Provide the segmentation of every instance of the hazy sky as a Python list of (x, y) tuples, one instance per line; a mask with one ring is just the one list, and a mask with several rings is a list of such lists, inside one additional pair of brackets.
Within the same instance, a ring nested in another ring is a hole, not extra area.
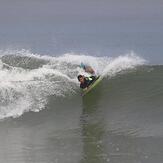
[(71, 21), (75, 19), (78, 21), (87, 20), (95, 18), (104, 19), (106, 17), (111, 19), (124, 17), (131, 18), (140, 18), (142, 17), (147, 19), (152, 17), (157, 19), (158, 18), (163, 17), (163, 0), (0, 0), (0, 21), (4, 23), (17, 23), (17, 22), (21, 23), (25, 21), (37, 21), (42, 22), (50, 20), (53, 21), (63, 21), (67, 20)]
[(163, 0), (0, 0), (0, 49), (7, 47), (15, 47), (31, 49), (37, 52), (52, 54), (63, 53), (71, 51), (87, 52), (93, 54), (97, 52), (104, 55), (129, 50), (134, 50), (148, 57), (151, 57), (153, 61), (156, 55), (157, 61), (161, 57), (163, 48), (162, 44), (163, 40)]

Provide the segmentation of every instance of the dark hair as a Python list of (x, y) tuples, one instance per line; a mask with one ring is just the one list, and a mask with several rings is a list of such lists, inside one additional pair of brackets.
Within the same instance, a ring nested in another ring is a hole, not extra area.
[(78, 75), (77, 77), (80, 82), (80, 78), (84, 77), (82, 75)]

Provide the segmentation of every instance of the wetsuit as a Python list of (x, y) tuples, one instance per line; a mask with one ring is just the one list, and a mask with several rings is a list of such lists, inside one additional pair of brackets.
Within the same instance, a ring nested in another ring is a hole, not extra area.
[(82, 83), (80, 84), (80, 88), (84, 89), (88, 87), (92, 82), (95, 82), (93, 81), (97, 78), (95, 76), (91, 76), (89, 77), (85, 77), (84, 79), (84, 83)]

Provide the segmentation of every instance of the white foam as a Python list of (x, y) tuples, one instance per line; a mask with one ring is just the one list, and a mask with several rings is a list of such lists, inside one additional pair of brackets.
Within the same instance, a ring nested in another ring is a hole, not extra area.
[(124, 56), (120, 56), (116, 58), (111, 59), (107, 66), (104, 69), (102, 75), (106, 77), (107, 76), (111, 77), (116, 75), (118, 73), (124, 70), (128, 69), (132, 69), (136, 67), (137, 66), (145, 64), (146, 61), (133, 53), (129, 54), (128, 54)]
[(102, 57), (88, 56), (81, 54), (68, 53), (58, 57), (42, 56), (37, 55), (30, 53), (30, 51), (23, 50), (21, 51), (8, 51), (4, 52), (0, 51), (1, 56), (6, 55), (26, 56), (29, 57), (47, 60), (46, 64), (41, 67), (32, 70), (26, 69), (19, 67), (15, 67), (8, 65), (4, 63), (0, 60), (0, 115), (0, 119), (8, 117), (16, 117), (21, 115), (25, 112), (32, 111), (38, 111), (45, 108), (47, 101), (48, 96), (52, 95), (59, 96), (65, 96), (70, 93), (75, 93), (79, 88), (79, 84), (76, 77), (78, 73), (83, 73), (83, 71), (79, 66), (81, 62), (82, 62), (93, 67), (97, 73), (102, 75), (105, 77), (111, 77), (124, 70), (134, 68), (139, 65), (144, 64), (145, 60), (141, 58), (134, 54), (120, 56), (116, 58)]

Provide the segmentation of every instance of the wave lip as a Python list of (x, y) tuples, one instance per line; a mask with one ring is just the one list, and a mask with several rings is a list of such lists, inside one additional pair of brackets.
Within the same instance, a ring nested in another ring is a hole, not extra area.
[(147, 61), (142, 58), (138, 56), (133, 53), (129, 54), (128, 54), (124, 56), (120, 56), (116, 58), (110, 60), (110, 63), (105, 67), (103, 72), (103, 76), (114, 76), (118, 73), (123, 71), (124, 70), (128, 69), (132, 69), (138, 66), (143, 65), (146, 63), (146, 62)]

